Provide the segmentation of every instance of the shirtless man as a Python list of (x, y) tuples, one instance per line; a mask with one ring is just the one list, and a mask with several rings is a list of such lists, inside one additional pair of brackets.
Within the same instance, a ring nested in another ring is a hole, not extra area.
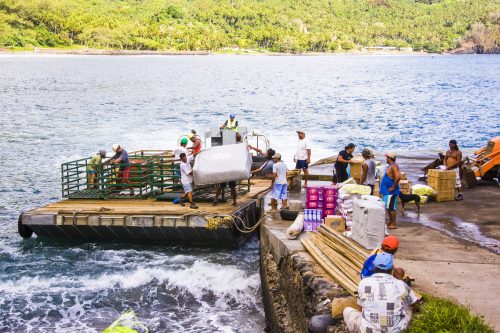
[(387, 165), (389, 165), (381, 181), (380, 186), (380, 194), (382, 195), (382, 199), (389, 214), (389, 218), (388, 229), (397, 229), (396, 220), (396, 209), (397, 205), (398, 197), (400, 193), (399, 182), (401, 177), (398, 164), (396, 162), (396, 155), (392, 153), (385, 153)]
[(449, 149), (446, 153), (444, 160), (444, 164), (447, 170), (452, 170), (456, 172), (456, 182), (455, 187), (458, 191), (458, 194), (455, 200), (459, 201), (463, 199), (462, 189), (460, 177), (459, 166), (462, 160), (462, 153), (459, 149), (456, 140), (449, 140)]

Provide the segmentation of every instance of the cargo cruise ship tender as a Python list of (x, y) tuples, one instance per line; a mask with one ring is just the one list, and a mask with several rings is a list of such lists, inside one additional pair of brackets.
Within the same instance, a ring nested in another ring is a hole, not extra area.
[[(92, 240), (154, 241), (178, 244), (224, 247), (233, 247), (241, 245), (249, 234), (256, 230), (264, 214), (264, 197), (270, 188), (270, 180), (257, 177), (249, 178), (251, 168), (255, 168), (264, 162), (263, 156), (252, 155), (247, 146), (251, 142), (265, 149), (269, 148), (269, 143), (265, 136), (256, 132), (248, 134), (245, 128), (240, 126), (238, 136), (234, 130), (222, 130), (213, 126), (205, 135), (205, 148), (209, 142), (211, 147), (202, 149), (194, 160), (194, 179), (193, 198), (199, 209), (194, 209), (176, 204), (183, 193), (179, 170), (179, 163), (172, 150), (138, 150), (129, 153), (130, 174), (127, 182), (120, 176), (120, 164), (101, 164), (91, 183), (87, 174), (90, 157), (61, 164), (61, 180), (62, 200), (23, 213), (19, 216), (18, 225), (19, 234), (24, 238), (30, 238), (34, 232), (38, 237), (61, 237)], [(222, 198), (217, 206), (213, 206), (217, 184), (227, 181), (237, 181), (238, 205), (233, 205)]]

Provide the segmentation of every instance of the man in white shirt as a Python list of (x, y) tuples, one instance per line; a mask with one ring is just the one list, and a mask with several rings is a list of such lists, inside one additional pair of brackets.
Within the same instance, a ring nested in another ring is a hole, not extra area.
[[(188, 138), (184, 137), (180, 140), (180, 145), (178, 146), (173, 150), (174, 156), (175, 161), (176, 161), (180, 160), (180, 156), (183, 152), (186, 156), (189, 156), (189, 153), (186, 147), (188, 143)], [(176, 175), (176, 176), (180, 178), (181, 174), (180, 169), (177, 168), (181, 166), (179, 161), (179, 165), (175, 164), (174, 164)], [(178, 179), (174, 179), (174, 183), (178, 183)], [(176, 163), (178, 162), (173, 162)]]
[(277, 207), (277, 201), (280, 200), (282, 201), (282, 205), (281, 209), (288, 209), (287, 200), (287, 195), (288, 185), (286, 175), (287, 177), (287, 167), (285, 163), (281, 159), (281, 153), (277, 153), (272, 157), (275, 162), (273, 166), (273, 178), (272, 205), (273, 207)]
[(296, 169), (303, 170), (304, 174), (304, 187), (307, 187), (308, 177), (309, 173), (308, 172), (308, 166), (310, 163), (311, 153), (311, 149), (309, 141), (305, 138), (305, 134), (303, 130), (297, 130), (299, 140), (297, 145), (297, 149), (294, 158), (294, 162), (296, 162)]
[(351, 333), (401, 333), (407, 328), (412, 316), (412, 306), (420, 301), (406, 283), (393, 277), (391, 273), (393, 266), (393, 255), (384, 252), (376, 256), (374, 261), (375, 273), (372, 275), (361, 280), (358, 286), (358, 303), (362, 308), (362, 312), (350, 307), (345, 308), (343, 314), (345, 323)]
[(193, 158), (192, 156), (188, 156), (184, 153), (181, 153), (180, 156), (181, 161), (180, 165), (181, 181), (183, 188), (184, 194), (181, 198), (180, 203), (181, 207), (185, 205), (183, 201), (187, 197), (190, 204), (190, 208), (197, 209), (198, 207), (193, 201), (192, 193), (193, 189), (192, 187), (193, 177), (193, 173), (190, 162)]

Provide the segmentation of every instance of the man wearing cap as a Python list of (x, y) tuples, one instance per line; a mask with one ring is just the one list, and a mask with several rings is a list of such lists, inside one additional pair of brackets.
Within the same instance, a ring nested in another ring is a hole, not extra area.
[[(119, 164), (118, 181), (117, 179), (117, 183), (130, 184), (129, 176), (130, 174), (130, 163), (127, 151), (122, 148), (120, 144), (113, 144), (112, 149), (116, 154), (109, 160), (105, 163), (114, 164)], [(130, 195), (134, 195), (134, 190), (130, 187)], [(125, 190), (125, 187), (121, 188)]]
[(348, 179), (347, 168), (348, 164), (352, 164), (353, 162), (351, 160), (353, 157), (352, 153), (354, 152), (356, 146), (352, 143), (345, 146), (345, 149), (339, 152), (337, 159), (334, 165), (335, 173), (336, 173), (337, 183), (342, 183)]
[(296, 152), (294, 156), (294, 162), (296, 162), (296, 169), (303, 170), (304, 174), (304, 187), (307, 187), (308, 181), (308, 174), (309, 176), (308, 167), (310, 163), (311, 153), (311, 149), (309, 141), (305, 138), (305, 134), (303, 130), (296, 130), (299, 139)]
[(460, 169), (459, 167), (462, 161), (462, 152), (460, 151), (456, 140), (449, 140), (449, 149), (446, 153), (444, 160), (444, 164), (447, 170), (453, 170), (456, 174), (456, 180), (455, 187), (458, 193), (458, 194), (455, 200), (459, 201), (463, 200), (462, 187), (460, 177)]
[(237, 133), (238, 131), (238, 122), (235, 118), (235, 114), (230, 114), (230, 118), (227, 120), (226, 120), (224, 124), (220, 126), (220, 129), (223, 129), (232, 130)]
[(97, 173), (101, 169), (102, 165), (102, 159), (106, 157), (106, 150), (100, 150), (98, 154), (97, 154), (92, 157), (87, 165), (87, 180), (88, 188), (91, 189), (96, 189), (97, 187), (95, 184)]
[[(375, 268), (373, 263), (377, 255), (383, 253), (388, 253), (394, 256), (399, 248), (399, 241), (397, 237), (391, 235), (384, 238), (380, 247), (373, 250), (370, 255), (365, 261), (362, 268), (360, 275), (361, 279), (365, 278), (374, 274), (374, 268)], [(404, 269), (400, 268), (394, 268), (392, 272), (393, 276), (401, 281), (404, 277), (405, 273)]]
[(385, 153), (386, 161), (389, 165), (381, 181), (380, 186), (380, 194), (382, 195), (382, 199), (388, 212), (390, 220), (388, 224), (388, 229), (397, 229), (396, 220), (396, 209), (397, 205), (398, 197), (400, 193), (399, 182), (401, 177), (399, 167), (396, 162), (396, 155), (393, 153)]
[[(180, 141), (178, 146), (173, 150), (174, 156), (174, 160), (175, 160), (177, 164), (174, 164), (176, 175), (180, 180), (181, 176), (180, 166), (181, 162), (180, 160), (180, 156), (183, 152), (186, 156), (189, 156), (189, 153), (186, 147), (189, 141), (187, 137), (182, 137)], [(179, 179), (174, 179), (174, 183), (178, 183)]]
[(354, 333), (363, 332), (369, 332), (373, 333), (384, 332), (390, 332), (399, 333), (403, 331), (407, 328), (412, 316), (412, 305), (416, 304), (419, 300), (407, 284), (400, 280), (394, 278), (391, 273), (393, 266), (393, 256), (388, 253), (382, 253), (377, 255), (374, 261), (375, 272), (372, 276), (362, 279), (358, 286), (358, 305), (362, 308), (361, 312), (351, 307), (345, 308), (343, 312), (344, 321), (350, 332)]
[(362, 155), (364, 159), (362, 166), (362, 171), (361, 175), (360, 184), (370, 186), (371, 190), (371, 195), (373, 195), (375, 184), (376, 163), (374, 159), (374, 154), (370, 149), (366, 148), (362, 150)]
[(277, 207), (278, 200), (282, 200), (282, 205), (281, 209), (288, 209), (287, 198), (288, 185), (287, 180), (287, 167), (285, 163), (281, 159), (281, 153), (275, 153), (273, 157), (274, 163), (272, 168), (273, 174), (273, 178), (272, 205), (273, 207)]

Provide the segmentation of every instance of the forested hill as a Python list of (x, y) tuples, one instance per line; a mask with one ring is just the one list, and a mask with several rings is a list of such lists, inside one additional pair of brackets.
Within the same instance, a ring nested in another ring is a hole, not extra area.
[(0, 47), (9, 48), (52, 47), (69, 47), (77, 45), (93, 48), (136, 50), (219, 50), (225, 48), (262, 49), (279, 52), (331, 52), (348, 50), (369, 46), (388, 46), (405, 47), (432, 52), (440, 52), (454, 49), (466, 39), (475, 43), (474, 33), (483, 34), (484, 48), (498, 47), (500, 6), (497, 0), (280, 0), (0, 0)]

